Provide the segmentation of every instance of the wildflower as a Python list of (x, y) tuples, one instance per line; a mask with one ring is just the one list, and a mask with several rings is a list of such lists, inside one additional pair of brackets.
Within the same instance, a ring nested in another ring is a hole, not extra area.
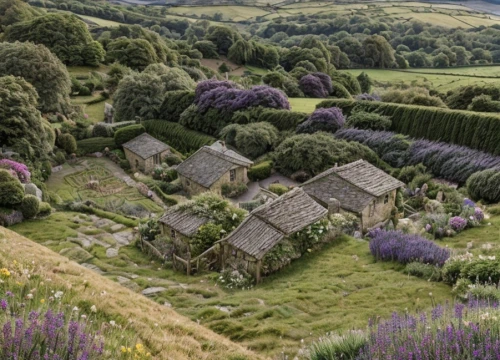
[(127, 351), (126, 347), (125, 346), (121, 346), (120, 350), (122, 353), (126, 353)]
[(5, 279), (11, 276), (11, 275), (10, 271), (6, 268), (2, 268), (1, 270), (0, 268), (0, 276), (1, 278), (5, 278)]
[(63, 292), (62, 291), (58, 291), (54, 294), (54, 298), (56, 299), (60, 299), (63, 295)]
[(74, 312), (78, 312), (79, 310), (80, 309), (76, 306), (71, 310)]
[(8, 305), (7, 300), (3, 299), (1, 299), (0, 302), (0, 310), (1, 308), (4, 312), (7, 309)]
[(90, 312), (96, 313), (97, 311), (97, 309), (95, 305), (92, 305), (90, 309), (92, 311)]
[(116, 322), (112, 320), (111, 322), (110, 320), (110, 325), (114, 327), (116, 326)]
[(26, 295), (26, 298), (29, 300), (33, 299), (33, 294), (30, 293)]
[(81, 314), (81, 317), (82, 319), (86, 319), (87, 317), (87, 316), (83, 314), (82, 316)]
[(136, 344), (136, 349), (139, 353), (140, 352), (144, 351), (144, 348), (142, 344)]
[(41, 299), (40, 302), (42, 304), (44, 304), (45, 303), (45, 299)]

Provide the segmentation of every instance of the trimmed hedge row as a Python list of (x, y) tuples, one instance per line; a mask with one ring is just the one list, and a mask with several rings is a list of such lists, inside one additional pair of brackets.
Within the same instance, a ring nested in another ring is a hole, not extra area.
[(417, 138), (423, 138), (435, 141), (442, 141), (448, 143), (461, 145), (489, 152), (497, 155), (500, 154), (500, 116), (481, 114), (472, 112), (420, 106), (368, 101), (358, 101), (343, 99), (329, 99), (318, 104), (317, 108), (339, 107), (347, 117), (356, 106), (356, 111), (372, 112), (391, 117), (392, 123), (391, 130)]
[(146, 132), (146, 131), (143, 125), (139, 124), (135, 124), (129, 126), (118, 129), (114, 134), (114, 140), (117, 146), (121, 146), (129, 141)]
[(248, 171), (248, 178), (252, 181), (256, 182), (257, 181), (263, 180), (267, 178), (271, 175), (272, 167), (272, 161), (266, 161), (259, 164), (252, 166)]
[(297, 125), (307, 120), (309, 116), (307, 113), (295, 112), (287, 110), (265, 109), (260, 115), (257, 122), (267, 122), (275, 126), (279, 131), (288, 130), (296, 130)]
[(205, 145), (211, 145), (216, 139), (208, 135), (196, 131), (190, 130), (177, 123), (160, 120), (150, 120), (142, 122), (148, 133), (178, 150), (182, 152), (188, 152), (195, 151)]
[(83, 140), (77, 141), (77, 150), (76, 155), (81, 156), (92, 153), (99, 152), (103, 152), (106, 147), (110, 150), (116, 149), (116, 145), (114, 139), (114, 138), (97, 137), (95, 138), (91, 138)]

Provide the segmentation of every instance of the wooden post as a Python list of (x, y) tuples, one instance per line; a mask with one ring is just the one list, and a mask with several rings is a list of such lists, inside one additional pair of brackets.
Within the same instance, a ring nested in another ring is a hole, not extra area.
[(260, 283), (261, 279), (261, 270), (262, 260), (258, 260), (256, 268), (256, 282), (257, 284)]
[(187, 275), (189, 276), (191, 273), (191, 254), (188, 250), (187, 256), (187, 260), (186, 264), (187, 270)]

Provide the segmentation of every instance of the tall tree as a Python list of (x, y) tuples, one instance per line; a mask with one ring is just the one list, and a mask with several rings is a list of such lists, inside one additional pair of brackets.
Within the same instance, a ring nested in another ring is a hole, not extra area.
[(363, 44), (365, 60), (369, 60), (369, 63), (365, 63), (366, 65), (370, 65), (374, 67), (383, 68), (389, 68), (393, 66), (395, 62), (394, 50), (384, 37), (379, 35), (372, 35), (364, 40)]

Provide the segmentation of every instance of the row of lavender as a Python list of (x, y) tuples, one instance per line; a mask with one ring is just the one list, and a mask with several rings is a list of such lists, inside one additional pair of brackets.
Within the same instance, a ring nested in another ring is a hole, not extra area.
[(474, 173), (488, 169), (500, 169), (500, 157), (462, 146), (420, 139), (416, 140), (406, 136), (386, 131), (375, 131), (355, 129), (341, 129), (334, 134), (337, 138), (361, 143), (371, 148), (385, 161), (394, 167), (400, 167), (422, 163), (437, 177), (462, 184)]

